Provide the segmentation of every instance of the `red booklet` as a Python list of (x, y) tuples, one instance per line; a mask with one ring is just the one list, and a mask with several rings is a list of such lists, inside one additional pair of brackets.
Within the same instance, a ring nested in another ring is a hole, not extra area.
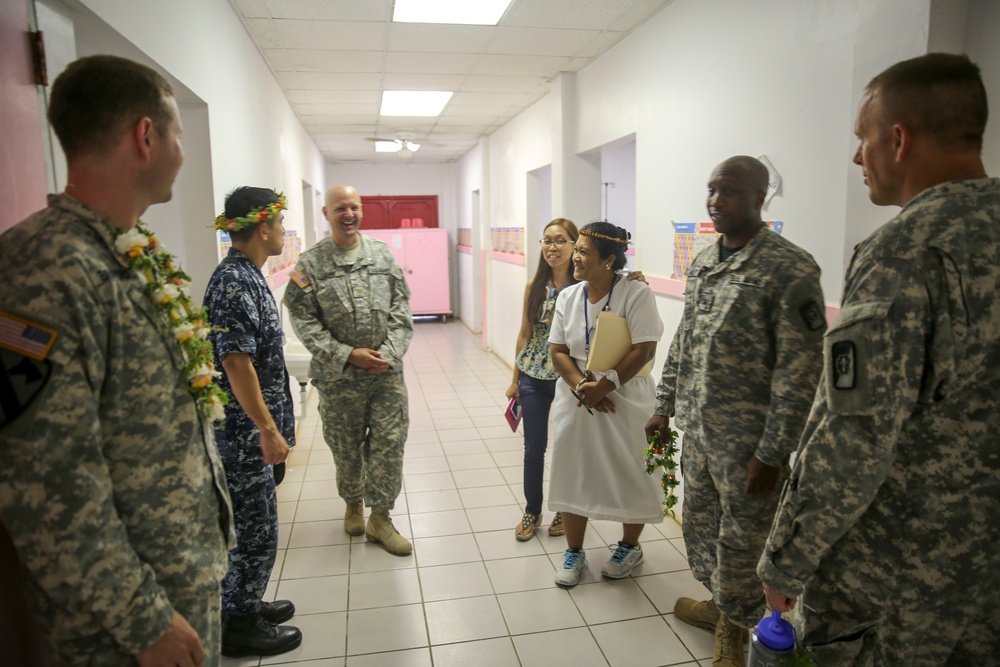
[(521, 413), (521, 407), (516, 398), (511, 398), (505, 411), (504, 415), (513, 433), (516, 432), (522, 416)]

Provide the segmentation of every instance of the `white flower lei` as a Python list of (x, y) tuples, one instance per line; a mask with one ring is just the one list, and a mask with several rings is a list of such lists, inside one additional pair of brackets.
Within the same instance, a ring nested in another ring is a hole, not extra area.
[(174, 263), (175, 256), (165, 250), (160, 242), (140, 221), (133, 229), (122, 232), (115, 241), (115, 248), (122, 255), (129, 267), (146, 281), (145, 290), (164, 324), (172, 333), (183, 354), (189, 391), (194, 398), (202, 415), (213, 422), (224, 419), (227, 396), (214, 380), (221, 375), (214, 367), (214, 349), (208, 337), (212, 330), (205, 309), (196, 307), (190, 298), (189, 289), (190, 277)]

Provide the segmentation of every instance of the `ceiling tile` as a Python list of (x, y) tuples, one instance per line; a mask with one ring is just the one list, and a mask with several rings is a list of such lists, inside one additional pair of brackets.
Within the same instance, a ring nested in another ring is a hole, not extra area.
[(515, 0), (504, 16), (500, 24), (505, 27), (538, 27), (601, 30), (620, 16), (633, 4), (633, 0)]
[(378, 109), (376, 104), (363, 104), (346, 103), (338, 104), (310, 104), (296, 104), (295, 108), (297, 112), (305, 116), (314, 115), (325, 115), (333, 117), (354, 115), (370, 113), (377, 113)]
[(333, 90), (342, 89), (350, 90), (379, 89), (381, 85), (381, 76), (376, 73), (346, 73), (324, 72), (302, 72), (297, 74), (301, 83), (301, 87), (309, 89)]
[(262, 49), (271, 48), (279, 48), (283, 45), (280, 36), (274, 23), (271, 19), (254, 18), (246, 20), (246, 25), (254, 42)]
[(523, 103), (526, 94), (515, 92), (494, 93), (488, 92), (457, 92), (449, 103), (449, 107), (466, 106), (500, 106), (505, 108), (516, 104)]
[(582, 57), (589, 58), (595, 57), (609, 48), (622, 39), (626, 33), (619, 31), (605, 31), (591, 42), (587, 44), (581, 52), (577, 55)]
[(379, 51), (352, 51), (325, 49), (297, 49), (293, 48), (285, 52), (290, 66), (297, 71), (310, 72), (342, 72), (365, 73), (380, 73), (382, 69), (383, 54)]
[(293, 47), (303, 49), (315, 49), (372, 50), (379, 51), (383, 49), (385, 38), (385, 24), (374, 22), (351, 22), (278, 19), (274, 21), (278, 32), (286, 47)]
[(385, 90), (435, 91), (455, 91), (466, 78), (461, 75), (428, 74), (422, 73), (386, 73), (383, 81)]
[[(499, 26), (466, 26), (431, 24), (394, 24), (390, 22), (392, 0), (230, 0), (282, 87), (300, 120), (328, 160), (379, 161), (404, 167), (410, 163), (392, 155), (376, 157), (366, 136), (390, 137), (402, 127), (416, 132), (417, 143), (428, 144), (413, 159), (425, 162), (453, 161), (476, 145), (479, 137), (495, 130), (549, 92), (556, 72), (579, 70), (671, 0), (516, 0)], [(383, 89), (396, 90), (455, 90), (456, 94), (439, 118), (381, 117), (377, 112)]]
[(430, 72), (442, 74), (467, 74), (471, 69), (480, 56), (476, 54), (446, 53), (430, 53), (399, 51), (391, 51), (386, 54), (386, 71), (392, 73), (426, 73)]
[(283, 90), (287, 92), (292, 90), (301, 89), (302, 87), (300, 76), (297, 72), (276, 72), (275, 75)]
[(570, 57), (575, 55), (601, 33), (595, 30), (573, 30), (542, 28), (515, 28), (497, 27), (493, 40), (488, 45), (487, 52), (493, 54), (508, 54), (558, 56)]
[(315, 104), (334, 104), (349, 103), (358, 104), (363, 103), (372, 105), (376, 112), (381, 99), (381, 92), (377, 90), (350, 90), (336, 89), (334, 90), (310, 90), (306, 91), (306, 99), (304, 102)]
[(235, 0), (236, 6), (243, 17), (248, 18), (267, 18), (271, 16), (265, 0)]
[(391, 19), (391, 3), (384, 0), (365, 0), (361, 3), (357, 0), (265, 0), (273, 18), (319, 20), (354, 21), (387, 21)]
[(485, 75), (508, 75), (548, 77), (558, 72), (569, 59), (564, 57), (513, 55), (496, 55), (488, 54), (481, 57), (471, 73)]
[(607, 27), (616, 31), (628, 32), (649, 18), (664, 7), (672, 2), (672, 0), (635, 0), (627, 10), (613, 23)]
[(542, 86), (547, 85), (546, 77), (512, 76), (494, 76), (470, 75), (465, 78), (459, 91), (486, 92), (528, 92)]
[(309, 95), (310, 91), (300, 90), (291, 90), (285, 91), (286, 97), (293, 106), (297, 104), (310, 102)]
[(269, 49), (262, 49), (262, 53), (274, 72), (296, 71), (289, 58), (286, 50), (278, 48), (271, 48)]
[(485, 26), (470, 26), (427, 24), (393, 23), (390, 28), (388, 48), (393, 51), (481, 53), (496, 28)]

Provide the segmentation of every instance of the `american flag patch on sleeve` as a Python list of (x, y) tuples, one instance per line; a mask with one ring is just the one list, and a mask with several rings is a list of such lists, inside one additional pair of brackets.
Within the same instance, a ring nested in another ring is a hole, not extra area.
[(0, 311), (0, 346), (39, 361), (44, 360), (50, 350), (58, 335), (56, 331)]
[(310, 283), (308, 278), (303, 271), (296, 269), (289, 274), (290, 279), (300, 288), (305, 289)]

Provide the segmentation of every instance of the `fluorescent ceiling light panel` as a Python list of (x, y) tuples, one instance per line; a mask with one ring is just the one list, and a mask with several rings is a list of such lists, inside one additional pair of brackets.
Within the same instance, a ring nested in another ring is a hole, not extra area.
[(375, 141), (375, 152), (380, 153), (393, 153), (398, 151), (401, 146), (399, 142), (393, 141)]
[(428, 23), (482, 25), (497, 25), (512, 0), (395, 0), (393, 22)]
[(452, 91), (383, 91), (380, 115), (389, 116), (434, 117), (438, 116), (453, 95)]

